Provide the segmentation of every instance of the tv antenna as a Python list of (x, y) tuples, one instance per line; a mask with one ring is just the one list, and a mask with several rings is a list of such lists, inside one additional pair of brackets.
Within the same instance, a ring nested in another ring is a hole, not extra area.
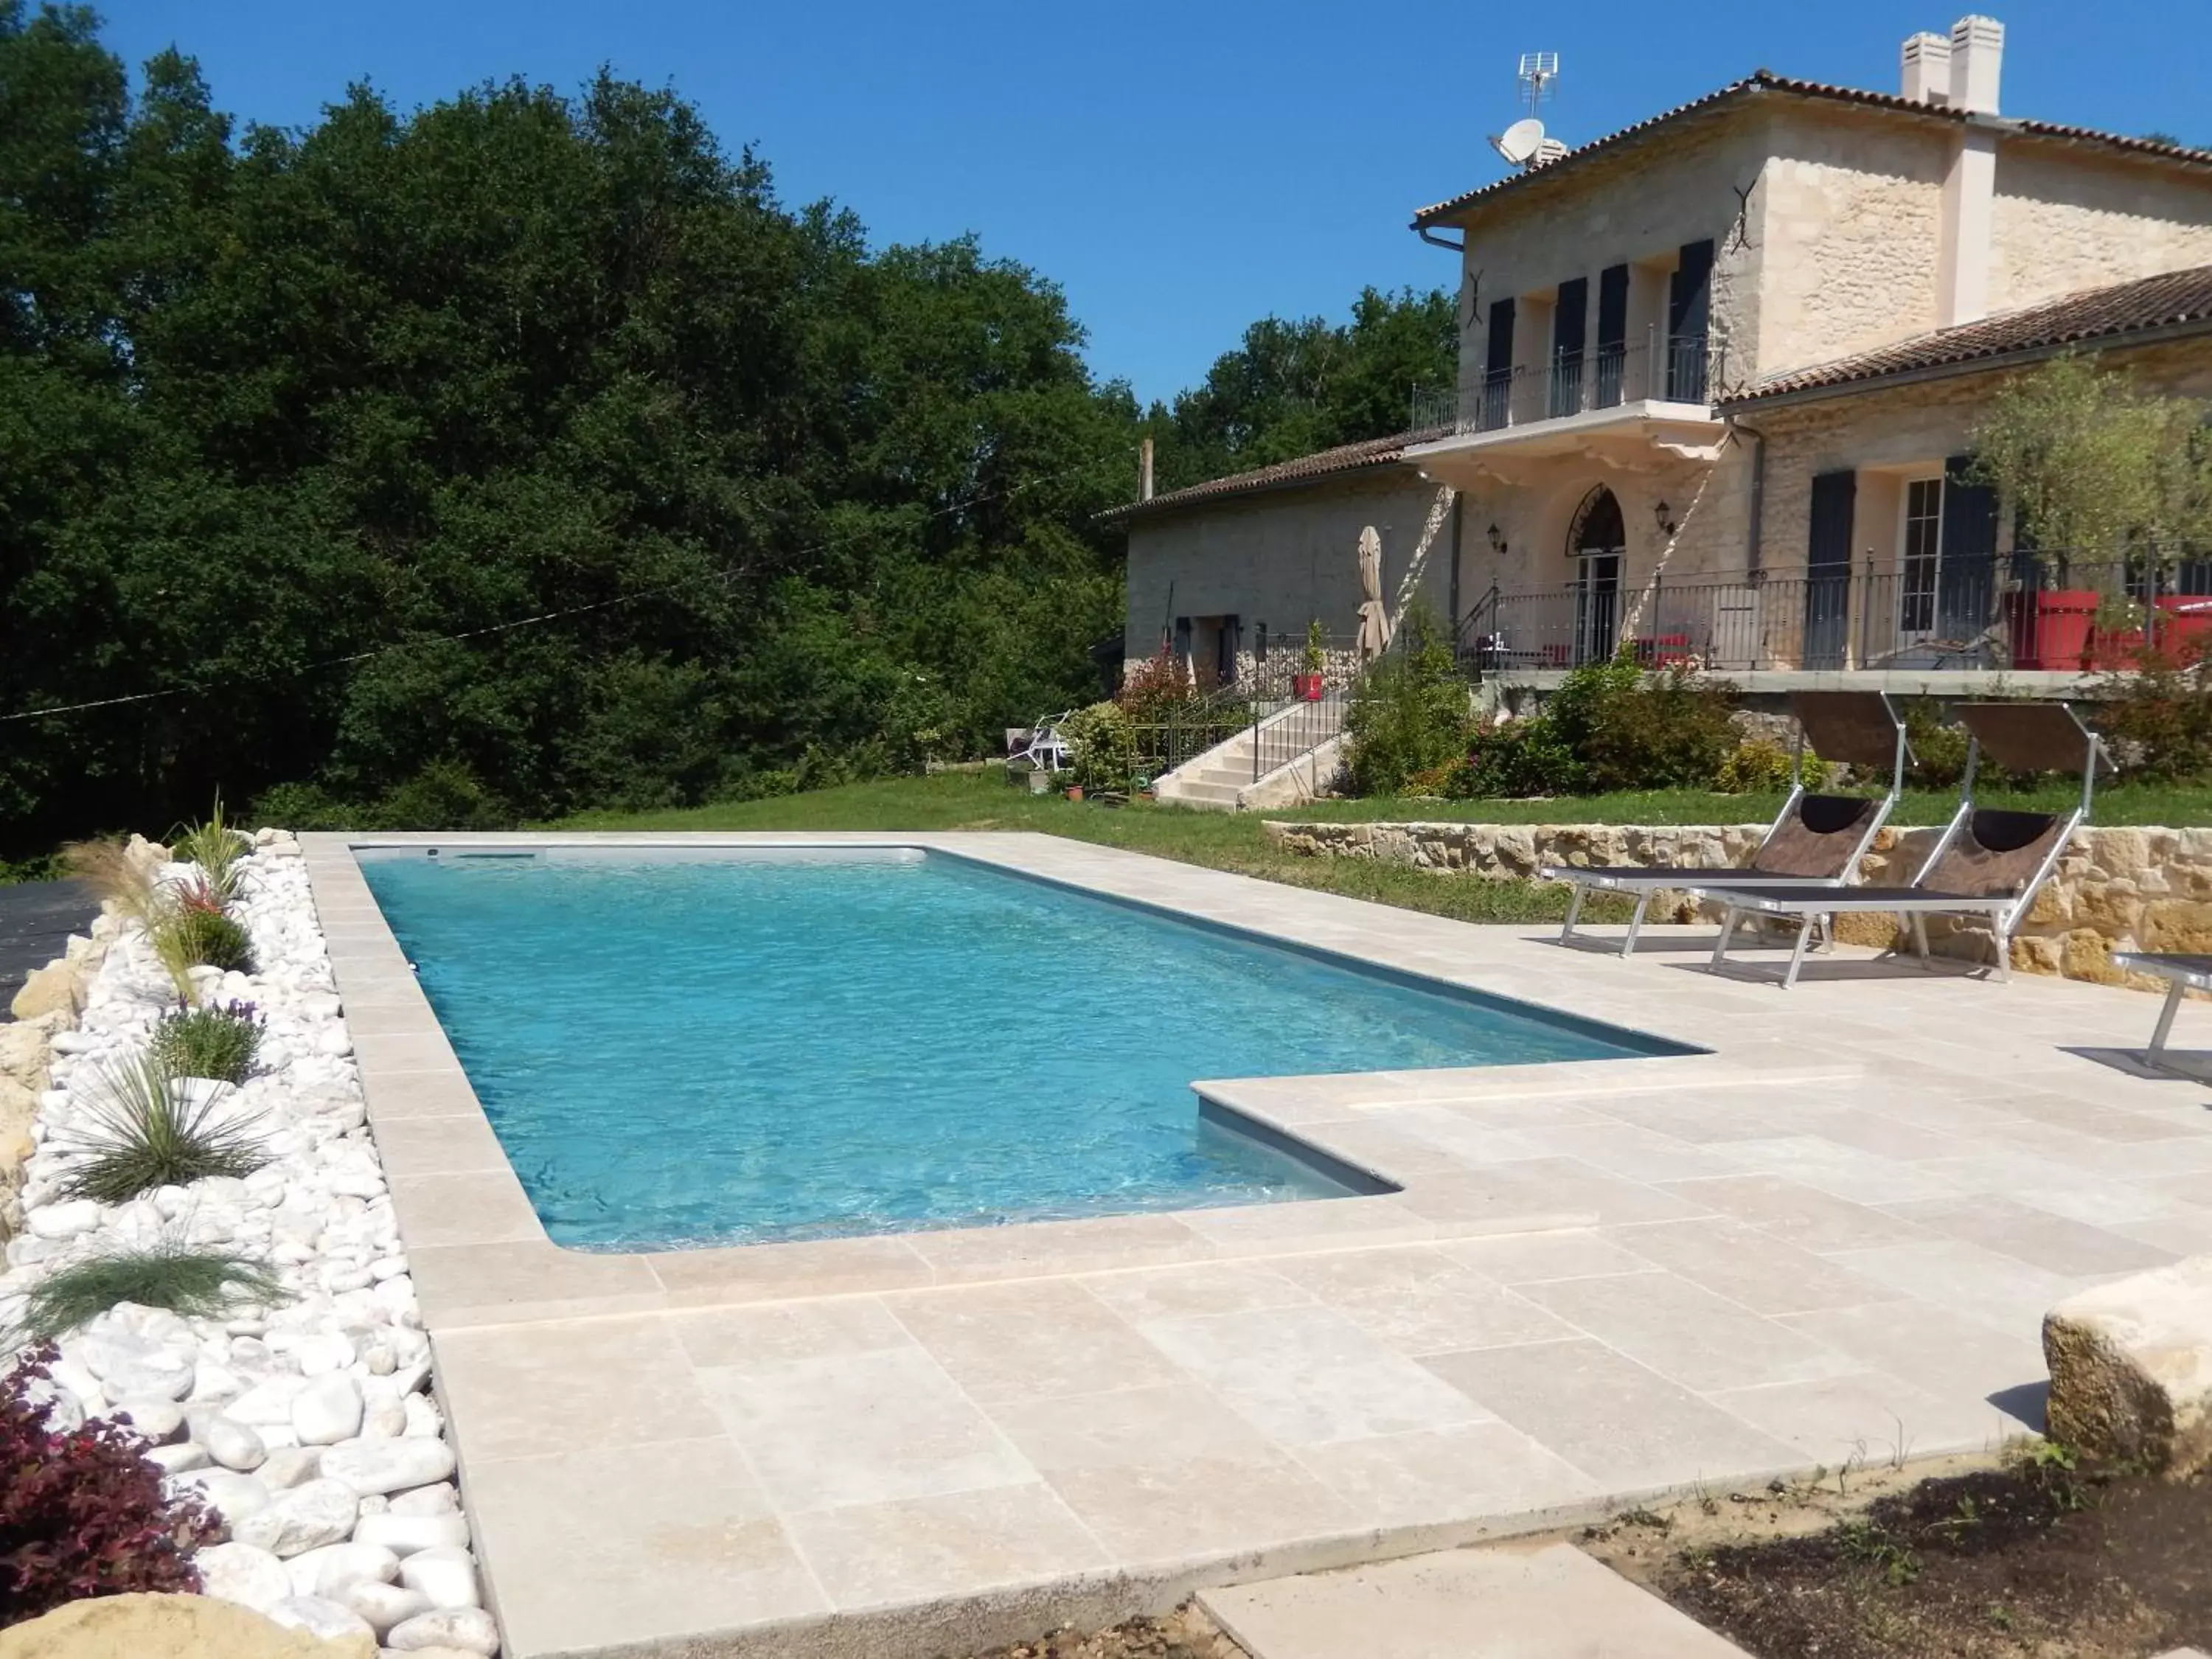
[(1553, 98), (1559, 70), (1559, 54), (1553, 51), (1522, 53), (1516, 72), (1522, 103), (1528, 113), (1488, 140), (1495, 150), (1511, 165), (1526, 169), (1544, 165), (1567, 153), (1566, 144), (1548, 136), (1536, 112), (1540, 106)]

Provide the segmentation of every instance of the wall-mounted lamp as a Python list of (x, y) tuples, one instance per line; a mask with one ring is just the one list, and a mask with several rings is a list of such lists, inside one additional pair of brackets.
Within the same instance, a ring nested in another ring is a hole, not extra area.
[(1508, 544), (1497, 524), (1493, 522), (1487, 528), (1487, 538), (1493, 554), (1502, 556), (1507, 550)]
[(1676, 532), (1679, 526), (1672, 516), (1670, 505), (1663, 499), (1656, 503), (1654, 511), (1658, 529), (1663, 536), (1671, 538)]

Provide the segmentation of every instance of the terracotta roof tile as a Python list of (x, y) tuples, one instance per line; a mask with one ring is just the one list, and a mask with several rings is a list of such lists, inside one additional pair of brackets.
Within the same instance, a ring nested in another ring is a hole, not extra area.
[(2081, 143), (2193, 165), (2212, 167), (2212, 151), (2066, 125), (2002, 117), (1970, 116), (1968, 112), (1926, 103), (1898, 95), (1778, 76), (1763, 70), (1706, 94), (1576, 148), (1543, 167), (1516, 173), (1417, 211), (1412, 222), (1417, 227), (1429, 225), (1538, 176), (1548, 175), (1655, 130), (1731, 101), (1771, 92), (1838, 101), (1952, 121), (1983, 120), (2014, 131), (2068, 142)]
[(2078, 292), (2027, 307), (1917, 335), (1854, 356), (1768, 377), (1742, 392), (1716, 400), (1724, 406), (1743, 406), (1768, 399), (1844, 387), (1903, 374), (1972, 366), (1987, 359), (2053, 352), (2075, 343), (2111, 343), (2150, 330), (2212, 331), (2212, 264)]
[(1100, 515), (1103, 520), (1124, 519), (1166, 508), (1270, 489), (1397, 462), (1410, 446), (1449, 434), (1449, 428), (1438, 427), (1354, 442), (1158, 495), (1150, 501), (1126, 504)]

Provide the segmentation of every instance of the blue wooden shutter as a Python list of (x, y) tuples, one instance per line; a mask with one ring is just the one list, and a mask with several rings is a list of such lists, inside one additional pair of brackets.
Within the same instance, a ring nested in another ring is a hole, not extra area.
[(1669, 277), (1667, 397), (1670, 401), (1703, 403), (1706, 396), (1706, 356), (1710, 315), (1711, 276), (1715, 256), (1715, 243), (1709, 239), (1681, 246), (1677, 267)]
[(1941, 523), (1936, 631), (1945, 640), (1968, 641), (1978, 637), (1993, 622), (1998, 511), (1997, 494), (1992, 486), (1969, 479), (1973, 457), (1960, 453), (1946, 459)]
[(1816, 474), (1812, 481), (1805, 605), (1805, 668), (1839, 668), (1844, 665), (1848, 629), (1849, 568), (1854, 530), (1856, 471), (1844, 470)]

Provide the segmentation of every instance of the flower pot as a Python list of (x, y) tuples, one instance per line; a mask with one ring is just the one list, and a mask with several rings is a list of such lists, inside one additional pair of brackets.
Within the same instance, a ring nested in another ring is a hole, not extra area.
[(2084, 670), (2094, 666), (2094, 618), (2102, 597), (2094, 590), (2052, 590), (2020, 592), (2008, 597), (2012, 639), (2012, 662), (2016, 669)]
[(1294, 700), (1305, 702), (1320, 702), (1323, 695), (1323, 675), (1317, 672), (1293, 674)]
[(1085, 799), (1085, 792), (1082, 785), (1070, 786), (1066, 791), (1066, 798), (1071, 801), (1079, 802)]

